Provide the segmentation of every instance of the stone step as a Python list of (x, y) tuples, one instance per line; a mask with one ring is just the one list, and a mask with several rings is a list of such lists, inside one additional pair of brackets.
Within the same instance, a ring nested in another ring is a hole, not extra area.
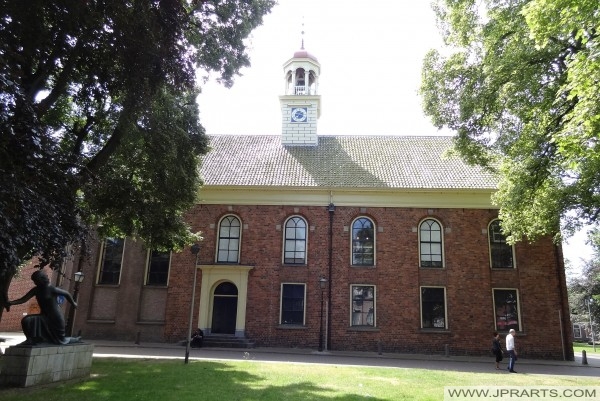
[(255, 343), (249, 339), (242, 337), (229, 336), (221, 335), (205, 335), (203, 341), (203, 347), (235, 348), (254, 348)]

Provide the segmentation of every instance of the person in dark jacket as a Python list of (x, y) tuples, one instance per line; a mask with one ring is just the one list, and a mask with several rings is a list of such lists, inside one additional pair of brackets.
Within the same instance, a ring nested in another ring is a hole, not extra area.
[(496, 370), (500, 369), (499, 363), (503, 360), (503, 352), (501, 346), (500, 339), (500, 335), (498, 332), (494, 332), (493, 334), (492, 351), (493, 352), (495, 356)]
[(198, 348), (202, 347), (203, 343), (203, 332), (200, 328), (196, 329), (192, 336), (190, 344), (192, 348)]

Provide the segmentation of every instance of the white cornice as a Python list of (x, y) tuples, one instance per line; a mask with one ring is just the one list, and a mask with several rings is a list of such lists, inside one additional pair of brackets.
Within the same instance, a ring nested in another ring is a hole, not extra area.
[(237, 187), (231, 186), (229, 187), (203, 187), (199, 192), (198, 204), (253, 205), (294, 205), (323, 206), (333, 203), (338, 206), (404, 207), (437, 208), (498, 209), (491, 202), (490, 196), (493, 192), (489, 190), (461, 190), (441, 189), (413, 190), (392, 189), (388, 190), (374, 189), (355, 189), (293, 188)]

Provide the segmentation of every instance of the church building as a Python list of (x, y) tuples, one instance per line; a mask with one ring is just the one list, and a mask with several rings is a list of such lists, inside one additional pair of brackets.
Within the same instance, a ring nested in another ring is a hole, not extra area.
[(179, 253), (164, 254), (147, 249), (131, 238), (108, 238), (100, 240), (90, 259), (80, 267), (86, 278), (81, 284), (74, 326), (84, 337), (147, 342), (176, 342), (186, 339), (191, 318), (193, 328), (202, 328), (208, 344), (243, 344), (247, 346), (305, 348), (348, 351), (491, 356), (492, 333), (497, 330), (503, 337), (514, 328), (522, 357), (573, 360), (572, 337), (562, 251), (550, 238), (510, 246), (501, 232), (497, 209), (490, 201), (498, 180), (490, 171), (468, 165), (451, 152), (451, 136), (328, 136), (317, 131), (322, 102), (319, 92), (320, 62), (303, 48), (283, 65), (284, 93), (280, 96), (281, 132), (270, 135), (210, 135), (210, 152), (203, 158), (201, 168), (204, 185), (199, 189), (198, 204), (186, 214), (192, 231), (202, 231), (203, 241)]

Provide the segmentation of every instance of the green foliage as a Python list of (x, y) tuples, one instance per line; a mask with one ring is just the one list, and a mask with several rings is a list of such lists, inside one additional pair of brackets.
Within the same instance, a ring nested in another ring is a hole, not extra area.
[(597, 30), (600, 25), (600, 7), (595, 0), (524, 0), (510, 1), (438, 0), (435, 7), (448, 49), (430, 51), (424, 60), (421, 91), (424, 109), (437, 127), (447, 127), (456, 132), (456, 148), (466, 161), (496, 170), (500, 178), (499, 189), (493, 200), (500, 208), (503, 227), (511, 242), (551, 235), (558, 241), (561, 237), (560, 221), (567, 234), (585, 224), (596, 224), (600, 210), (600, 101), (598, 88), (600, 84), (600, 41)]
[(59, 266), (67, 245), (82, 240), (89, 228), (99, 228), (101, 233), (134, 236), (159, 249), (178, 249), (198, 238), (185, 223), (183, 214), (194, 202), (199, 186), (198, 159), (208, 150), (195, 99), (198, 93), (197, 70), (214, 73), (229, 87), (241, 68), (250, 65), (244, 40), (274, 5), (274, 0), (145, 1), (95, 0), (85, 2), (65, 0), (0, 0), (0, 307), (4, 300), (8, 283), (19, 265), (35, 256), (41, 256), (40, 265)]
[[(589, 259), (586, 259), (580, 275), (571, 278), (567, 284), (569, 296), (569, 304), (572, 311), (576, 317), (572, 318), (573, 321), (588, 323), (591, 313), (591, 319), (596, 328), (596, 334), (598, 329), (598, 322), (600, 322), (600, 230), (596, 229), (589, 234), (589, 244), (592, 245), (593, 253)], [(588, 304), (590, 298), (592, 302)]]

